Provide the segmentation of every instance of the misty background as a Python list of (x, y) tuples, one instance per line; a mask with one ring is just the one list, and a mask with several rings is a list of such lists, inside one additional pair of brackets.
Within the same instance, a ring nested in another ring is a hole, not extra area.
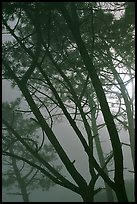
[[(87, 158), (83, 150), (83, 148), (79, 140), (76, 136), (74, 132), (68, 123), (68, 122), (63, 119), (62, 121), (58, 122), (53, 126), (53, 130), (57, 138), (72, 161), (75, 160), (75, 165), (78, 170), (87, 181), (89, 180), (90, 176), (88, 170), (88, 163)], [(32, 191), (29, 197), (31, 202), (82, 202), (81, 197), (77, 194), (73, 192), (58, 185), (52, 187), (47, 191), (42, 191), (40, 188)], [(124, 160), (124, 172), (125, 180), (133, 182), (127, 185), (129, 189), (127, 191), (130, 201), (134, 201), (134, 174), (128, 171), (133, 169), (131, 158), (131, 152), (129, 146), (123, 146)], [(16, 100), (16, 98), (21, 96), (20, 91), (16, 88), (11, 88), (10, 82), (6, 80), (3, 80), (2, 85), (2, 102), (10, 102)], [(22, 202), (22, 196), (6, 194), (8, 193), (15, 192), (18, 190), (13, 186), (8, 192), (5, 187), (2, 190), (2, 202)], [(102, 147), (105, 154), (110, 153), (110, 144), (108, 135), (106, 129), (102, 128), (99, 133), (100, 138)], [(129, 143), (128, 135), (126, 130), (121, 130), (119, 134), (120, 134), (120, 139), (122, 142)], [(102, 198), (103, 190), (95, 196), (95, 201), (100, 201), (106, 198), (104, 193), (103, 198)], [(104, 187), (104, 181), (100, 178), (96, 182), (96, 187)], [(62, 174), (66, 176), (71, 180), (71, 178), (66, 172), (65, 168), (62, 168)], [(98, 125), (103, 122), (101, 116), (98, 121)], [(82, 125), (78, 125), (82, 132), (83, 130)], [(110, 174), (113, 180), (113, 170)], [(61, 164), (59, 160), (54, 162)], [(95, 149), (94, 154), (97, 157)], [(111, 167), (113, 169), (113, 163)]]

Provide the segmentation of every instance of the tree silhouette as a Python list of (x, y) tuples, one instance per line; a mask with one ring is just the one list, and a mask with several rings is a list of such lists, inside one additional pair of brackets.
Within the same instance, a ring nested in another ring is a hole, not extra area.
[[(38, 188), (42, 188), (42, 190), (47, 190), (52, 186), (55, 184), (47, 177), (39, 173), (39, 171), (33, 167), (31, 167), (27, 166), (24, 162), (22, 163), (14, 157), (9, 158), (5, 158), (4, 156), (3, 161), (5, 165), (6, 166), (4, 172), (3, 170), (3, 175), (2, 182), (4, 187), (8, 188), (12, 186), (17, 184), (18, 188), (21, 192), (9, 193), (7, 194), (20, 195), (21, 195), (24, 202), (29, 202), (29, 195), (32, 190)], [(20, 101), (19, 97), (16, 101), (11, 103), (12, 104), (7, 103), (3, 103), (2, 106), (3, 110), (2, 111), (2, 115), (16, 131), (21, 131), (22, 135), (22, 139), (23, 137), (26, 142), (30, 143), (31, 146), (40, 146), (38, 150), (42, 156), (43, 157), (44, 157), (47, 162), (53, 161), (57, 159), (53, 146), (45, 144), (44, 139), (41, 144), (42, 145), (39, 145), (40, 141), (38, 140), (39, 136), (36, 133), (36, 129), (39, 127), (35, 123), (23, 118), (23, 114), (19, 112), (16, 112), (16, 109), (18, 109)], [(4, 129), (3, 132), (3, 150), (7, 151), (8, 149), (10, 154), (15, 155), (19, 155), (22, 157), (32, 159), (30, 160), (34, 163), (38, 163), (37, 162), (32, 156), (28, 154), (25, 149), (14, 136), (10, 130)], [(59, 171), (62, 167), (58, 165), (54, 167)]]
[[(17, 85), (35, 117), (33, 120), (40, 126), (55, 149), (62, 162), (73, 179), (75, 184), (71, 182), (59, 173), (47, 162), (46, 162), (32, 146), (22, 139), (20, 131), (16, 131), (4, 118), (3, 123), (15, 136), (27, 150), (33, 156), (43, 165), (49, 170), (47, 171), (39, 166), (34, 164), (29, 160), (6, 151), (3, 152), (4, 155), (13, 156), (17, 159), (21, 159), (39, 170), (48, 176), (56, 183), (65, 187), (77, 193), (82, 197), (84, 202), (92, 202), (95, 194), (102, 189), (95, 189), (96, 180), (101, 176), (105, 182), (115, 193), (119, 202), (128, 201), (125, 187), (123, 169), (123, 156), (121, 143), (115, 120), (124, 125), (126, 120), (129, 133), (132, 156), (134, 162), (134, 138), (133, 115), (134, 117), (133, 103), (126, 89), (126, 83), (121, 76), (120, 71), (125, 72), (129, 77), (131, 81), (134, 76), (134, 49), (133, 45), (134, 41), (133, 36), (134, 29), (133, 14), (131, 21), (126, 21), (127, 17), (131, 15), (130, 10), (133, 4), (113, 2), (112, 8), (107, 8), (111, 3), (104, 5), (99, 2), (86, 2), (78, 3), (74, 2), (58, 3), (43, 2), (37, 3), (3, 3), (3, 29), (10, 33), (14, 40), (3, 44), (3, 73), (4, 77), (11, 80), (13, 86)], [(59, 142), (53, 130), (54, 117), (62, 115), (65, 116), (79, 139), (88, 158), (89, 164), (89, 171), (92, 178), (87, 182), (78, 171), (75, 166), (75, 162), (71, 161), (69, 157)], [(97, 134), (96, 115), (99, 111), (102, 113), (105, 125), (109, 134), (112, 147), (111, 153), (105, 162), (104, 157), (100, 158), (100, 166), (94, 156), (93, 145), (95, 140), (99, 152), (99, 156), (103, 155)], [(114, 163), (114, 180), (110, 178), (106, 167), (112, 156)], [(111, 91), (114, 95), (115, 100), (117, 97), (118, 112), (112, 110), (113, 103), (108, 103), (108, 97)], [(124, 15), (119, 20), (115, 19), (114, 15), (111, 10), (115, 12), (121, 8), (125, 11)], [(86, 134), (84, 136), (77, 125), (77, 120), (81, 120)], [(9, 21), (17, 19), (12, 29), (10, 25)], [(121, 93), (112, 90), (115, 86)], [(126, 48), (128, 45), (130, 49), (130, 53)], [(121, 118), (125, 116), (125, 122)]]

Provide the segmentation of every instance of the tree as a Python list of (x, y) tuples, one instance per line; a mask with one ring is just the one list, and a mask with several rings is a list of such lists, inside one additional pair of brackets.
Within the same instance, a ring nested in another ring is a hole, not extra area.
[[(10, 192), (9, 194), (17, 195), (21, 195), (24, 202), (29, 202), (29, 196), (31, 191), (36, 188), (42, 188), (43, 190), (47, 190), (52, 186), (55, 184), (47, 177), (46, 177), (39, 173), (39, 171), (33, 167), (27, 166), (24, 162), (22, 163), (15, 158), (16, 157), (6, 158), (4, 156), (3, 161), (5, 168), (3, 172), (3, 186), (9, 188), (9, 187), (17, 184), (20, 191), (21, 192), (12, 193)], [(2, 105), (2, 109), (3, 107), (2, 113), (3, 117), (8, 121), (12, 128), (13, 128), (17, 131), (21, 131), (22, 136), (31, 146), (35, 146), (35, 149), (37, 146), (37, 150), (47, 162), (53, 161), (57, 159), (53, 146), (45, 144), (44, 137), (43, 138), (42, 142), (39, 141), (39, 137), (36, 133), (36, 129), (38, 129), (38, 125), (33, 121), (30, 123), (29, 119), (24, 119), (22, 113), (16, 111), (17, 108), (18, 110), (20, 100), (19, 97), (16, 101), (11, 103), (12, 104), (4, 103)], [(11, 132), (4, 128), (3, 133), (3, 139), (4, 141), (3, 146), (3, 150), (5, 151), (9, 150), (9, 152), (13, 155), (20, 155), (21, 157), (28, 158), (34, 163), (38, 162), (31, 156), (28, 153), (20, 143), (14, 136)], [(54, 167), (59, 171), (62, 167), (58, 165)], [(41, 143), (40, 145), (38, 144)]]
[[(119, 108), (117, 114), (113, 115), (112, 111), (106, 98), (109, 89), (112, 90), (115, 81), (117, 81), (117, 86), (121, 92), (121, 94), (124, 99), (124, 105), (128, 111), (128, 124), (133, 123), (133, 112), (130, 107), (130, 102), (124, 82), (116, 68), (117, 62), (120, 61), (120, 65), (124, 62), (123, 57), (119, 61), (119, 50), (125, 49), (124, 47), (125, 39), (120, 47), (115, 44), (119, 39), (117, 35), (110, 37), (118, 21), (117, 21), (109, 10), (104, 11), (100, 2), (94, 3), (83, 2), (81, 3), (70, 2), (62, 3), (9, 3), (3, 3), (3, 21), (4, 29), (8, 31), (15, 39), (11, 44), (11, 42), (3, 44), (3, 72), (4, 76), (12, 81), (13, 86), (17, 85), (27, 102), (37, 121), (47, 136), (67, 170), (70, 174), (75, 182), (75, 184), (71, 182), (60, 174), (48, 163), (44, 161), (36, 151), (23, 140), (18, 132), (13, 129), (7, 121), (3, 120), (4, 125), (10, 130), (26, 149), (38, 159), (50, 172), (50, 173), (36, 165), (34, 166), (51, 178), (54, 182), (67, 188), (81, 195), (84, 202), (92, 202), (95, 194), (102, 189), (95, 189), (95, 183), (100, 175), (109, 187), (113, 189), (119, 202), (128, 201), (127, 195), (125, 189), (123, 170), (123, 154), (120, 139), (114, 119), (119, 119), (119, 112), (123, 107), (119, 101)], [(89, 160), (89, 171), (92, 179), (87, 183), (75, 167), (75, 163), (71, 161), (61, 145), (58, 141), (52, 128), (55, 108), (59, 111), (59, 115), (63, 114), (66, 118), (78, 137)], [(88, 119), (90, 113), (95, 118), (92, 107), (92, 103), (99, 105), (99, 109), (102, 113), (110, 137), (112, 148), (112, 153), (103, 166), (100, 166), (94, 156), (93, 147), (94, 135), (96, 125), (92, 123), (92, 131)], [(112, 157), (114, 161), (114, 180), (111, 179), (104, 169)], [(86, 139), (77, 126), (77, 122), (78, 116), (82, 122), (85, 129)], [(4, 155), (13, 156), (26, 162), (34, 167), (30, 161), (18, 156), (4, 151)], [(8, 21), (16, 18), (18, 19), (14, 28), (11, 28)], [(134, 139), (131, 133), (131, 141), (132, 153), (134, 152), (133, 143)], [(117, 11), (117, 6), (121, 7), (123, 6), (127, 8), (127, 4), (119, 4), (115, 4)], [(45, 108), (47, 113), (45, 118), (43, 114), (43, 108)], [(132, 56), (129, 52), (129, 59), (133, 65)], [(120, 24), (125, 25), (126, 21), (119, 20)], [(106, 24), (110, 25), (110, 29), (106, 32)], [(132, 74), (130, 68), (128, 71), (130, 78)], [(126, 17), (129, 9), (125, 9), (125, 15)], [(86, 93), (90, 93), (92, 97), (88, 98)], [(126, 25), (126, 29), (132, 24), (128, 21), (128, 26)], [(23, 24), (24, 30), (20, 29)], [(111, 82), (110, 86), (105, 83)], [(127, 38), (132, 34), (129, 32)], [(100, 18), (105, 22), (101, 23)], [(116, 98), (119, 93), (115, 93)], [(129, 128), (129, 132), (134, 131)], [(47, 122), (50, 118), (50, 124)], [(117, 98), (121, 101), (121, 97)]]

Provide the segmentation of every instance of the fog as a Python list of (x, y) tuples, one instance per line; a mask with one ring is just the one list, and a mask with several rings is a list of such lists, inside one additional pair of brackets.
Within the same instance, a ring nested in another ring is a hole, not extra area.
[[(72, 161), (75, 160), (74, 166), (75, 164), (75, 166), (85, 179), (87, 181), (89, 181), (90, 175), (89, 175), (87, 158), (83, 148), (75, 133), (65, 119), (63, 119), (63, 121), (59, 123), (56, 123), (56, 124), (53, 129), (57, 138)], [(80, 196), (73, 192), (57, 185), (54, 185), (56, 186), (50, 188), (49, 191), (35, 190), (30, 194), (30, 202), (82, 202), (82, 200)], [(4, 81), (2, 85), (2, 100), (3, 102), (8, 101), (12, 101), (16, 99), (16, 98), (20, 96), (20, 92), (15, 88), (16, 89), (11, 89), (10, 87), (10, 83), (5, 80)], [(128, 170), (132, 170), (133, 166), (132, 165), (130, 148), (127, 146), (123, 146), (124, 158), (124, 167), (128, 169), (124, 169), (124, 175), (126, 180), (133, 179), (133, 174), (128, 171)], [(109, 153), (110, 149), (110, 144), (107, 132), (105, 128), (104, 128), (99, 132), (99, 136), (102, 142), (102, 146), (104, 153)], [(6, 194), (8, 192), (16, 192), (16, 188), (14, 186), (10, 191), (6, 191), (4, 187), (3, 190), (3, 202), (22, 202), (21, 196)], [(127, 131), (123, 130), (120, 133), (120, 140), (127, 143), (129, 142)], [(104, 187), (104, 184), (101, 178), (98, 179), (96, 187)], [(67, 172), (66, 174), (66, 170), (64, 167), (62, 170), (63, 175), (67, 176), (72, 182), (73, 180)], [(101, 118), (97, 121), (101, 123), (102, 119)], [(79, 128), (83, 131), (84, 131), (80, 125), (79, 124)], [(113, 171), (111, 174), (111, 178), (113, 179)], [(96, 155), (96, 151), (94, 149), (94, 155)], [(58, 162), (60, 162), (59, 159)], [(101, 193), (97, 194), (98, 195)]]

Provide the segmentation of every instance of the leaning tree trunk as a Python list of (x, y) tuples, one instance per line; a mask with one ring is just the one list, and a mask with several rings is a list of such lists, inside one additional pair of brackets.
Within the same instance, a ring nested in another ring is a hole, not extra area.
[[(94, 103), (93, 99), (88, 90), (88, 88), (85, 93), (87, 98), (89, 102), (90, 109), (93, 111), (91, 111), (92, 123), (92, 127), (93, 135), (96, 137), (94, 138), (97, 151), (99, 159), (99, 160), (101, 167), (104, 167), (105, 163), (105, 159), (104, 158), (102, 149), (98, 135), (98, 131), (95, 117), (96, 109), (94, 107)], [(114, 197), (112, 189), (105, 181), (105, 186), (106, 190), (107, 198), (109, 202), (114, 202)], [(108, 177), (108, 171), (106, 166), (104, 169), (104, 171)], [(81, 81), (83, 81), (83, 77), (82, 79), (81, 75), (79, 75)]]
[[(95, 136), (94, 139), (98, 155), (100, 164), (102, 168), (103, 168), (105, 164), (105, 160), (104, 158), (102, 149), (100, 141), (98, 134), (97, 124), (96, 123), (95, 114), (96, 110), (93, 105), (93, 100), (91, 96), (89, 94), (89, 99), (90, 107), (92, 111), (91, 110), (92, 122), (92, 127), (93, 135)], [(114, 202), (114, 197), (112, 189), (110, 188), (106, 182), (105, 183), (106, 192), (107, 196), (108, 202)], [(106, 174), (107, 176), (108, 174), (108, 170), (106, 166), (104, 169), (104, 171)]]

